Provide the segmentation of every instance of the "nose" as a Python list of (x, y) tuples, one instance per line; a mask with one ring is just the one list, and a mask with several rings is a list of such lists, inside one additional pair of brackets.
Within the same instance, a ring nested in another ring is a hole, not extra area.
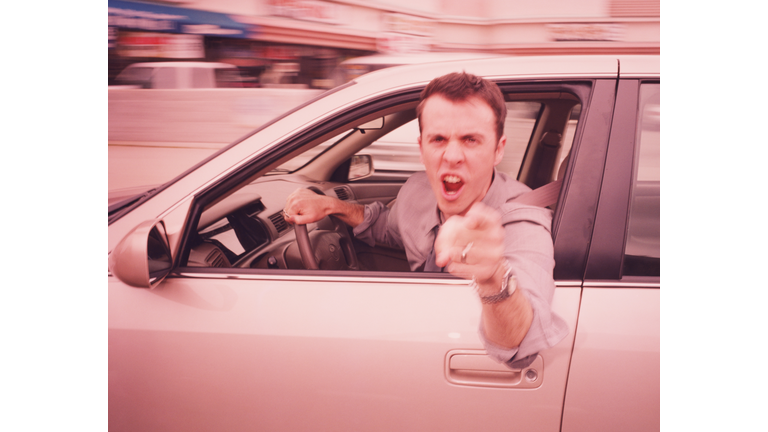
[(443, 160), (450, 165), (456, 165), (462, 163), (464, 159), (463, 149), (460, 142), (458, 140), (452, 139), (448, 143), (443, 154)]

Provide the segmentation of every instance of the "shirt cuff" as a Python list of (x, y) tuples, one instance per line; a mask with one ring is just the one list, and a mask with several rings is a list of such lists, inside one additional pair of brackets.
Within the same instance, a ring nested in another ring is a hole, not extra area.
[(485, 335), (481, 320), (478, 334), (485, 348), (487, 355), (494, 360), (507, 366), (512, 369), (521, 369), (530, 365), (536, 358), (537, 354), (535, 354), (521, 358), (516, 358), (518, 353), (519, 347), (509, 348), (502, 348), (488, 341)]
[(503, 348), (493, 344), (487, 340), (483, 327), (481, 322), (478, 332), (481, 340), (489, 357), (500, 363), (506, 363), (512, 360), (518, 351), (518, 347), (510, 348)]
[(376, 202), (372, 205), (364, 205), (364, 219), (359, 225), (353, 228), (353, 235), (358, 239), (373, 247), (375, 244), (375, 240), (371, 228), (374, 223), (381, 212), (380, 203)]

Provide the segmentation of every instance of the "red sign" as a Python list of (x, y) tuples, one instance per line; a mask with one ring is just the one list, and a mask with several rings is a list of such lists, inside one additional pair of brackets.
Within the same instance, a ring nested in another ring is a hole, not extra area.
[(179, 58), (183, 59), (204, 58), (205, 56), (203, 40), (203, 36), (197, 35), (162, 34), (158, 33), (142, 32), (126, 32), (119, 37), (117, 45), (118, 52), (122, 57), (157, 58)]

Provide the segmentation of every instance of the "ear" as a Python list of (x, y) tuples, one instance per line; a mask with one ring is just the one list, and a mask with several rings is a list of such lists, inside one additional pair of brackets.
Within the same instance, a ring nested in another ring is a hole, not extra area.
[(507, 138), (506, 139), (506, 135), (502, 135), (502, 136), (497, 144), (497, 145), (495, 153), (494, 166), (496, 166), (502, 161)]
[(419, 159), (421, 164), (424, 165), (423, 156), (423, 150), (421, 136), (420, 134), (417, 138), (417, 140), (419, 147)]

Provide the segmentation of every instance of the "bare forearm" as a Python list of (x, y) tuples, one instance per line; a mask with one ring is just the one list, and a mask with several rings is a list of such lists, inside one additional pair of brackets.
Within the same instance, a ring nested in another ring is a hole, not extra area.
[(495, 304), (484, 304), (482, 310), (483, 327), (488, 341), (500, 347), (507, 348), (512, 348), (517, 347), (521, 344), (531, 325), (533, 316), (533, 312), (529, 302), (521, 290), (517, 289), (512, 295), (503, 301)]
[(362, 223), (364, 219), (364, 214), (365, 208), (363, 205), (342, 201), (331, 197), (332, 203), (329, 207), (328, 214), (335, 216), (342, 220), (347, 225), (354, 228)]
[[(496, 303), (483, 303), (482, 315), (483, 325), (487, 339), (495, 345), (508, 349), (518, 347), (526, 335), (531, 325), (533, 314), (532, 308), (526, 297), (516, 286), (516, 280), (513, 278), (508, 281), (510, 285), (507, 289), (515, 290), (508, 298)], [(504, 278), (507, 274), (509, 263), (503, 260), (498, 265), (490, 278), (486, 280), (478, 281), (478, 293), (481, 297), (487, 297), (499, 292)]]

